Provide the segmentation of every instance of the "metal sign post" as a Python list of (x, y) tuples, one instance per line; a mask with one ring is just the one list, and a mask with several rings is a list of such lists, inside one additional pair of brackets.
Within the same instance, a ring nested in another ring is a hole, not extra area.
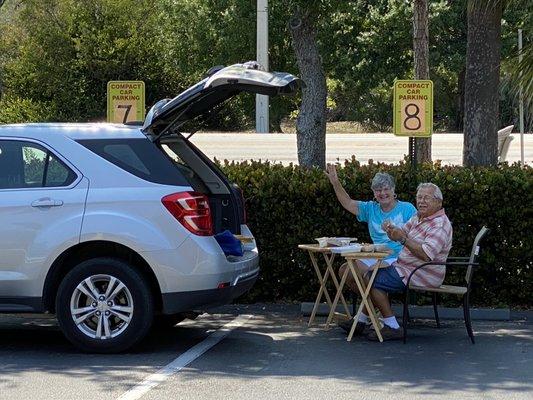
[(416, 169), (417, 160), (416, 153), (416, 142), (415, 137), (409, 137), (409, 158), (411, 166)]

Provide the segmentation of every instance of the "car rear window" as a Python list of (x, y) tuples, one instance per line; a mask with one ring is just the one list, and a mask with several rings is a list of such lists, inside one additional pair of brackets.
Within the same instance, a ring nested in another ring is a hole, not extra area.
[(147, 139), (89, 139), (87, 140), (78, 140), (78, 143), (110, 162), (122, 169), (142, 179), (155, 183), (180, 186), (190, 186), (187, 180), (166, 156), (162, 153), (160, 149)]

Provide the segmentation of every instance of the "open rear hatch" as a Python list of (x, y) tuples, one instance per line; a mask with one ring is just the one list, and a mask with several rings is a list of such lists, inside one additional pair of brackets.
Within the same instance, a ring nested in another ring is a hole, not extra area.
[(275, 96), (281, 94), (292, 94), (301, 86), (302, 81), (293, 75), (282, 72), (264, 72), (256, 62), (248, 62), (225, 67), (214, 67), (208, 72), (209, 76), (186, 90), (174, 98), (162, 100), (155, 104), (148, 113), (142, 129), (146, 134), (156, 138), (163, 135), (173, 133), (172, 130), (186, 122), (204, 114), (223, 102), (240, 93), (245, 92)]
[(215, 67), (210, 70), (207, 77), (172, 99), (164, 99), (155, 104), (148, 113), (142, 128), (143, 132), (170, 157), (188, 178), (194, 190), (209, 196), (215, 233), (227, 229), (236, 234), (240, 234), (240, 225), (245, 223), (244, 199), (238, 186), (231, 182), (214, 163), (190, 142), (180, 131), (180, 127), (187, 122), (201, 117), (230, 98), (242, 92), (246, 92), (274, 96), (282, 94), (292, 94), (303, 84), (300, 79), (288, 73), (263, 71), (259, 64), (254, 61), (225, 67)]

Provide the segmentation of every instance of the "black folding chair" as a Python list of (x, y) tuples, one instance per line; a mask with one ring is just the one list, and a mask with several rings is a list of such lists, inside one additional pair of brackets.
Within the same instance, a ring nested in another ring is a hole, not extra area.
[[(465, 324), (468, 334), (473, 344), (475, 343), (474, 336), (471, 324), (469, 299), (470, 297), (471, 284), (473, 272), (473, 268), (480, 265), (476, 262), (480, 249), (479, 244), (489, 231), (487, 227), (483, 226), (476, 236), (472, 248), (471, 253), (469, 257), (449, 257), (445, 263), (440, 262), (428, 262), (420, 265), (412, 271), (407, 280), (403, 311), (403, 342), (406, 343), (407, 333), (409, 292), (412, 290), (432, 293), (434, 311), (437, 327), (440, 327), (440, 324), (437, 307), (437, 297), (439, 293), (462, 295), (463, 299), (463, 308)], [(448, 267), (467, 267), (465, 280), (467, 286), (461, 286), (443, 285), (434, 288), (415, 286), (411, 284), (411, 278), (419, 269), (434, 265), (440, 265)]]

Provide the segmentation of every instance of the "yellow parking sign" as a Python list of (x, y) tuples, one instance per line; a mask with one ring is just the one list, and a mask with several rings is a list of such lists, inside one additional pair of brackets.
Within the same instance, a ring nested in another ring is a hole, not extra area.
[(394, 84), (393, 95), (394, 99), (393, 120), (393, 131), (396, 136), (425, 137), (430, 137), (433, 129), (433, 82), (430, 80), (396, 80)]
[(142, 122), (145, 116), (145, 86), (143, 81), (109, 81), (107, 85), (107, 121), (114, 123), (124, 123), (137, 121)]

